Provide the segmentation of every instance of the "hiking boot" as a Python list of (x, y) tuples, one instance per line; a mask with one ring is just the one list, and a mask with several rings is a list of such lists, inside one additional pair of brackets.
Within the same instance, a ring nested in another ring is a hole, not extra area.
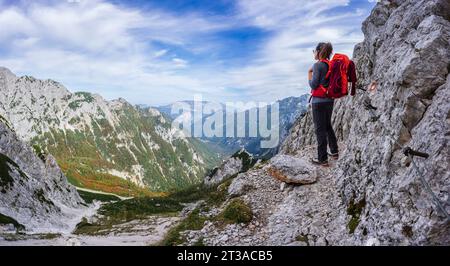
[(332, 153), (328, 152), (328, 154), (332, 159), (337, 160), (339, 159), (339, 153), (338, 152), (336, 153)]
[(318, 159), (311, 159), (311, 163), (314, 165), (317, 165), (325, 167), (329, 167), (329, 164), (327, 160), (323, 161), (319, 161)]

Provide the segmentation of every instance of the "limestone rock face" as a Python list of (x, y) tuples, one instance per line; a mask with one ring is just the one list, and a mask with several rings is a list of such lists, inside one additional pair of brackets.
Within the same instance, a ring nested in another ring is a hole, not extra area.
[(14, 219), (20, 224), (24, 226), (26, 231), (35, 233), (46, 232), (70, 232), (81, 219), (90, 209), (80, 197), (75, 188), (68, 183), (66, 178), (56, 163), (55, 159), (51, 155), (41, 156), (36, 155), (32, 148), (25, 143), (18, 139), (15, 133), (4, 123), (0, 121), (0, 213)]
[[(225, 243), (209, 241), (209, 235), (204, 235), (206, 242), (221, 245), (251, 244), (272, 245), (450, 245), (450, 223), (445, 214), (450, 212), (450, 168), (449, 151), (450, 121), (450, 2), (446, 0), (394, 0), (390, 1), (379, 1), (363, 25), (364, 41), (356, 46), (353, 55), (357, 68), (359, 80), (357, 95), (336, 100), (332, 123), (339, 139), (340, 157), (338, 161), (330, 160), (331, 168), (321, 169), (320, 176), (315, 183), (301, 186), (283, 185), (269, 175), (271, 168), (283, 169), (291, 176), (305, 171), (294, 166), (298, 160), (308, 160), (316, 151), (315, 134), (310, 112), (297, 121), (281, 148), (280, 154), (263, 168), (255, 168), (234, 178), (228, 192), (245, 200), (255, 211), (254, 222), (259, 225), (248, 234), (249, 226), (238, 229), (215, 229), (214, 234), (220, 237), (222, 233), (238, 235), (239, 238), (230, 237)], [(406, 147), (428, 153), (428, 158), (406, 158), (402, 151)], [(423, 184), (424, 179), (446, 212), (439, 211), (432, 196)], [(370, 84), (376, 84), (376, 90), (367, 90)]]
[(278, 179), (283, 182), (287, 183), (300, 184), (311, 184), (316, 182), (317, 178), (318, 172), (317, 168), (311, 165), (308, 161), (303, 158), (297, 158), (293, 156), (285, 155), (278, 155), (271, 159), (270, 164), (268, 171), (271, 176)]
[[(354, 56), (359, 78), (359, 88), (367, 89), (371, 82), (377, 82), (377, 89), (373, 92), (358, 90), (356, 96), (337, 100), (333, 117), (334, 128), (340, 140), (347, 146), (341, 153), (341, 158), (334, 177), (343, 206), (347, 208), (356, 202), (366, 202), (363, 210), (355, 221), (359, 221), (353, 234), (344, 237), (353, 237), (357, 244), (375, 238), (382, 244), (450, 244), (449, 224), (444, 215), (437, 210), (431, 196), (420, 183), (419, 176), (423, 176), (448, 212), (450, 211), (449, 198), (450, 191), (448, 135), (450, 128), (450, 80), (449, 76), (450, 56), (450, 2), (443, 0), (425, 1), (380, 1), (362, 26), (366, 39), (355, 47)], [(310, 111), (302, 120), (298, 121), (282, 148), (284, 154), (297, 154), (307, 145), (315, 145), (314, 129)], [(407, 146), (430, 154), (429, 159), (413, 158), (418, 168), (406, 163), (401, 149)]]
[(241, 174), (236, 177), (236, 178), (230, 185), (228, 189), (228, 194), (232, 197), (236, 197), (241, 196), (247, 193), (251, 190), (255, 188), (247, 179), (246, 181), (247, 175), (245, 174)]

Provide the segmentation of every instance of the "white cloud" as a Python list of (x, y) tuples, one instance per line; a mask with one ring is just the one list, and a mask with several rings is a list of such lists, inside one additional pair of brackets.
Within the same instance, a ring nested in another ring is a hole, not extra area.
[(179, 68), (183, 68), (187, 67), (188, 63), (189, 62), (180, 58), (173, 58), (172, 60), (175, 66)]
[(326, 13), (333, 8), (341, 6), (347, 6), (349, 1), (345, 0), (338, 0), (298, 1), (290, 0), (281, 2), (273, 0), (241, 0), (239, 3), (241, 12), (240, 17), (259, 27), (272, 30), (274, 36), (264, 44), (256, 59), (244, 67), (235, 69), (229, 72), (229, 83), (224, 86), (235, 87), (238, 83), (242, 93), (253, 99), (268, 101), (309, 92), (306, 75), (307, 71), (314, 62), (312, 51), (318, 42), (329, 41), (333, 43), (335, 51), (351, 55), (354, 45), (363, 39), (359, 24), (354, 21), (362, 21), (364, 13), (360, 8), (354, 13), (339, 13), (331, 15)]
[(180, 45), (185, 49), (196, 48), (196, 39), (205, 34), (231, 26), (226, 23), (219, 23), (194, 14), (179, 17), (160, 10), (150, 10), (144, 11), (118, 6), (99, 0), (73, 2), (59, 2), (55, 5), (47, 5), (40, 3), (28, 3), (0, 9), (0, 24), (3, 28), (0, 32), (0, 45), (9, 52), (0, 56), (0, 65), (7, 67), (20, 74), (34, 75), (40, 78), (51, 78), (60, 81), (72, 90), (88, 90), (97, 92), (110, 98), (122, 96), (133, 102), (157, 103), (173, 101), (173, 95), (191, 97), (185, 93), (180, 93), (176, 91), (202, 87), (201, 82), (194, 77), (177, 71), (188, 67), (188, 61), (181, 58), (164, 58), (169, 50), (151, 46), (152, 41), (158, 41), (175, 45)]
[[(50, 4), (26, 2), (16, 6), (3, 6), (0, 0), (0, 47), (8, 52), (0, 57), (0, 65), (5, 66), (20, 74), (34, 75), (39, 78), (51, 78), (60, 81), (72, 90), (87, 90), (99, 93), (108, 98), (124, 97), (135, 103), (160, 104), (193, 97), (193, 93), (203, 93), (212, 100), (241, 100), (245, 99), (269, 101), (306, 92), (307, 87), (305, 73), (313, 62), (311, 50), (318, 41), (332, 40), (336, 51), (350, 53), (354, 44), (362, 39), (359, 23), (366, 12), (360, 9), (352, 13), (326, 14), (327, 10), (348, 4), (348, 0), (318, 0), (314, 1), (288, 0), (282, 2), (273, 0), (238, 0), (236, 14), (227, 17), (207, 16), (191, 13), (180, 16), (156, 9), (141, 10), (112, 4), (101, 0), (79, 1), (55, 1)], [(184, 56), (178, 55), (171, 49), (152, 45), (155, 41), (179, 47), (194, 54), (216, 53), (216, 47), (221, 44), (207, 38), (207, 43), (203, 36), (239, 26), (255, 26), (270, 32), (271, 37), (256, 47), (255, 56), (244, 65), (224, 68), (220, 62), (209, 62), (199, 65)]]
[(154, 52), (153, 56), (156, 58), (161, 57), (167, 54), (168, 50), (167, 49), (164, 49)]

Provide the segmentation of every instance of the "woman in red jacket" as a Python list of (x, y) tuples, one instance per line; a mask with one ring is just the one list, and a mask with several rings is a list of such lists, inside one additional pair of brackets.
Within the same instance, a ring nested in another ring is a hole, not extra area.
[[(315, 90), (323, 90), (328, 87), (329, 80), (326, 77), (329, 68), (328, 63), (331, 57), (333, 50), (331, 43), (319, 43), (314, 51), (314, 57), (317, 61), (309, 71), (308, 74), (309, 84), (312, 90), (312, 102), (311, 100), (312, 107), (313, 119), (317, 141), (317, 158), (310, 160), (314, 164), (322, 166), (329, 166), (328, 161), (328, 155), (335, 159), (338, 159), (338, 148), (336, 136), (331, 123), (334, 101), (334, 99), (323, 96), (313, 96), (316, 95), (322, 95), (319, 93), (315, 93)], [(327, 152), (327, 145), (330, 149), (330, 153)]]

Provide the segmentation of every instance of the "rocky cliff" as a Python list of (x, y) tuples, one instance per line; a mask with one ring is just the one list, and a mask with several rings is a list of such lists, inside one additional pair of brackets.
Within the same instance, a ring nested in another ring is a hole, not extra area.
[(78, 194), (73, 186), (69, 185), (66, 178), (56, 163), (55, 159), (49, 155), (39, 155), (29, 146), (20, 140), (9, 126), (5, 122), (3, 117), (0, 122), (0, 216), (1, 224), (12, 224), (18, 229), (33, 233), (70, 232), (81, 219), (85, 215), (94, 210), (85, 204)]
[[(426, 179), (433, 191), (449, 211), (450, 189), (448, 140), (450, 127), (450, 77), (450, 2), (436, 1), (383, 1), (377, 5), (363, 25), (365, 40), (354, 48), (354, 58), (358, 71), (360, 88), (368, 89), (371, 82), (378, 84), (373, 92), (359, 90), (356, 97), (337, 100), (333, 123), (343, 144), (341, 155), (334, 173), (337, 187), (343, 206), (348, 209), (355, 203), (361, 203), (361, 210), (358, 218), (353, 218), (355, 225), (352, 241), (361, 242), (372, 238), (385, 243), (406, 243), (423, 244), (450, 243), (449, 222), (443, 213), (438, 210), (432, 198), (420, 181), (420, 176)], [(283, 147), (285, 153), (295, 154), (303, 147), (314, 143), (313, 128), (309, 112), (306, 118), (300, 121)], [(431, 154), (428, 159), (415, 158), (416, 167), (403, 155), (403, 148), (408, 146)]]
[(214, 161), (214, 154), (207, 153), (201, 142), (185, 138), (179, 131), (171, 129), (171, 122), (157, 110), (152, 108), (138, 108), (131, 105), (123, 99), (107, 101), (99, 95), (83, 92), (72, 93), (59, 83), (51, 80), (40, 80), (29, 76), (17, 77), (8, 69), (0, 68), (0, 114), (10, 121), (18, 136), (38, 148), (53, 155), (71, 182), (79, 186), (125, 195), (145, 194), (143, 187), (156, 191), (161, 191), (188, 186), (199, 181), (206, 169), (209, 162)]
[[(221, 245), (245, 244), (250, 245), (421, 245), (450, 244), (450, 223), (447, 217), (450, 210), (450, 165), (448, 144), (450, 133), (450, 9), (450, 3), (445, 0), (408, 0), (404, 1), (380, 1), (363, 24), (364, 41), (356, 46), (353, 55), (358, 70), (359, 82), (357, 96), (336, 100), (333, 123), (340, 142), (340, 160), (331, 162), (331, 167), (311, 170), (311, 174), (318, 175), (315, 183), (299, 186), (287, 185), (279, 180), (276, 170), (288, 175), (293, 169), (288, 169), (304, 163), (315, 154), (315, 135), (310, 112), (297, 121), (281, 148), (281, 153), (264, 166), (259, 165), (247, 172), (239, 174), (228, 187), (229, 197), (239, 197), (253, 209), (253, 219), (250, 223), (224, 226), (209, 223), (201, 230), (191, 234), (188, 242), (203, 238), (204, 244)], [(406, 146), (430, 154), (427, 159), (416, 157), (412, 159), (405, 156), (403, 150)], [(438, 202), (445, 210), (439, 210)], [(302, 171), (302, 176), (309, 173)], [(432, 191), (427, 190), (427, 183)]]

